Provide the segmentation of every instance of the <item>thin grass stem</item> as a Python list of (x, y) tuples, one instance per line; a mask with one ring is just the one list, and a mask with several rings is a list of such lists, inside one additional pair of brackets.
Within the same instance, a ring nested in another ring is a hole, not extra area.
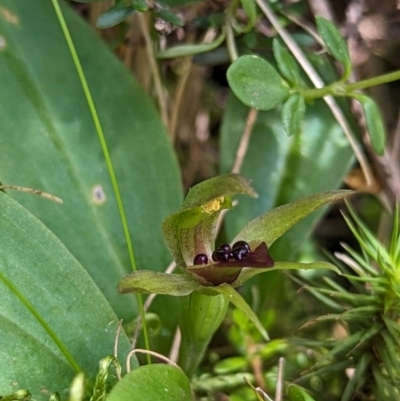
[[(114, 192), (119, 212), (127, 246), (131, 264), (132, 270), (136, 271), (137, 267), (131, 238), (117, 179), (109, 152), (105, 137), (89, 86), (73, 41), (66, 22), (59, 4), (58, 0), (52, 0), (52, 3), (73, 61), (91, 114), (101, 146), (105, 159), (110, 178)], [(143, 331), (146, 348), (150, 349), (148, 332), (144, 314), (143, 301), (141, 295), (137, 293), (137, 298), (140, 311), (141, 319), (143, 323)], [(148, 354), (148, 362), (151, 363), (151, 359)]]

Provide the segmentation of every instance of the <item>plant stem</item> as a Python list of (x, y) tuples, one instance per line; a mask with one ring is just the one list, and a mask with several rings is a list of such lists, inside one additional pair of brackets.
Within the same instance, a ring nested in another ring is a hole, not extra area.
[(331, 95), (336, 96), (348, 96), (352, 92), (387, 83), (395, 81), (400, 79), (400, 70), (393, 72), (353, 83), (347, 84), (340, 83), (336, 83), (326, 86), (320, 88), (305, 90), (301, 92), (303, 97), (307, 99), (311, 99), (320, 98)]
[(163, 89), (160, 75), (159, 70), (154, 53), (153, 46), (146, 22), (145, 17), (143, 13), (139, 12), (138, 17), (140, 25), (145, 41), (147, 53), (151, 71), (153, 76), (155, 88), (159, 105), (160, 110), (161, 118), (166, 128), (169, 127), (166, 101)]
[(351, 92), (357, 90), (359, 90), (387, 83), (398, 80), (400, 80), (400, 70), (397, 70), (397, 71), (371, 78), (357, 82), (345, 85), (345, 89), (347, 92)]
[[(131, 264), (132, 270), (136, 271), (137, 267), (131, 238), (117, 179), (109, 152), (100, 120), (83, 69), (70, 33), (59, 4), (57, 0), (51, 0), (72, 58), (90, 111), (103, 152), (110, 178), (113, 188), (122, 224)], [(137, 298), (140, 311), (143, 328), (144, 338), (146, 347), (150, 349), (146, 322), (144, 314), (143, 301), (141, 295), (138, 293)], [(151, 363), (150, 356), (148, 356), (149, 363)]]

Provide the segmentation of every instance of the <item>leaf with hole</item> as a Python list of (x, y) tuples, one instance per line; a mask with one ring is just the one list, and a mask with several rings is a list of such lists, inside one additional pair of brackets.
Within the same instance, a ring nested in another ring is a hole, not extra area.
[[(99, 139), (70, 54), (52, 6), (51, 1), (27, 2), (4, 0), (1, 5), (18, 23), (13, 25), (0, 17), (0, 31), (7, 46), (0, 54), (0, 74), (4, 80), (0, 94), (1, 145), (4, 155), (0, 159), (1, 181), (5, 184), (21, 185), (42, 190), (59, 196), (65, 202), (61, 205), (34, 196), (16, 191), (9, 191), (10, 195), (34, 213), (65, 245), (91, 276), (117, 313), (126, 323), (137, 316), (137, 304), (133, 295), (122, 296), (115, 290), (119, 280), (132, 271), (120, 217)], [(138, 267), (149, 266), (160, 271), (167, 267), (171, 260), (160, 229), (163, 220), (181, 205), (182, 193), (179, 169), (170, 141), (151, 100), (124, 66), (90, 27), (64, 2), (59, 2), (81, 61), (103, 128), (124, 204)], [(168, 318), (174, 316), (174, 312), (168, 311)]]

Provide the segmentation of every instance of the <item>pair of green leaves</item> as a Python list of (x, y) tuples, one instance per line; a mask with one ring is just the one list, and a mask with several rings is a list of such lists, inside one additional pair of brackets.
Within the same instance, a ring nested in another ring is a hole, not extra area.
[(285, 129), (289, 135), (295, 134), (300, 130), (306, 107), (305, 100), (309, 98), (328, 96), (344, 96), (353, 97), (361, 103), (364, 111), (367, 126), (373, 148), (379, 154), (383, 154), (385, 143), (385, 130), (379, 110), (376, 104), (371, 98), (352, 91), (348, 91), (344, 83), (348, 78), (351, 72), (351, 62), (347, 46), (339, 32), (331, 22), (320, 17), (316, 17), (316, 22), (319, 33), (331, 55), (343, 66), (344, 72), (342, 77), (338, 82), (327, 87), (317, 95), (309, 95), (302, 80), (297, 63), (289, 51), (282, 46), (278, 40), (274, 39), (273, 46), (273, 52), (279, 70), (279, 74), (272, 65), (265, 60), (257, 56), (246, 55), (239, 58), (230, 66), (227, 76), (231, 88), (237, 97), (247, 106), (261, 110), (270, 110), (283, 103), (281, 118)]

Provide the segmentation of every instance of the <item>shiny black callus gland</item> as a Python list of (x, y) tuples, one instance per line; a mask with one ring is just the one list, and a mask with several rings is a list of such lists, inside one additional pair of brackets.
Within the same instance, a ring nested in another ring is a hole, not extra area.
[(225, 250), (223, 251), (230, 252), (231, 250), (231, 248), (229, 244), (223, 244), (217, 249), (221, 250)]
[(234, 243), (232, 247), (232, 250), (241, 249), (246, 249), (247, 253), (250, 253), (251, 251), (249, 244), (245, 241), (239, 241), (235, 243)]
[(249, 246), (247, 242), (243, 241), (237, 241), (232, 247), (232, 254), (233, 258), (237, 261), (240, 261), (244, 259), (251, 251)]
[(203, 254), (201, 253), (195, 256), (193, 264), (196, 265), (206, 265), (208, 262), (208, 258), (206, 254)]
[(233, 257), (236, 261), (240, 261), (244, 259), (248, 254), (248, 252), (246, 248), (237, 248), (232, 251)]
[(226, 262), (229, 260), (231, 252), (218, 248), (220, 249), (216, 249), (212, 254), (212, 260), (215, 262)]

